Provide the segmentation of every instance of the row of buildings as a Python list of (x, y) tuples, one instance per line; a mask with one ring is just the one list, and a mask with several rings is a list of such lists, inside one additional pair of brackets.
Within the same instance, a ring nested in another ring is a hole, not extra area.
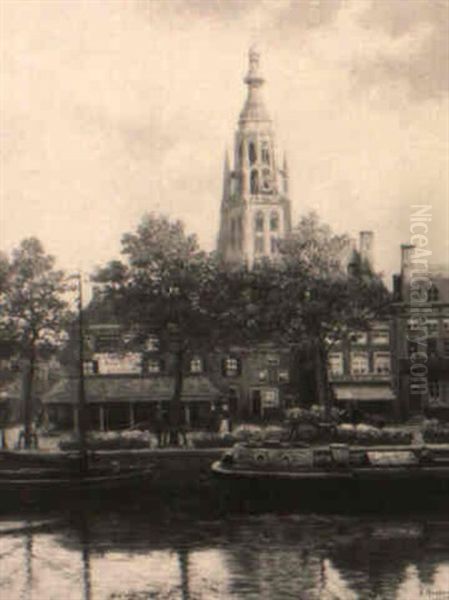
[[(394, 277), (394, 301), (389, 319), (373, 323), (368, 331), (354, 332), (331, 349), (329, 355), (329, 376), (335, 404), (339, 407), (396, 419), (405, 419), (427, 413), (443, 416), (449, 413), (449, 273), (442, 268), (428, 270), (429, 286), (419, 308), (425, 316), (425, 334), (420, 342), (411, 335), (416, 329), (416, 308), (413, 304), (413, 247), (402, 246), (400, 273)], [(278, 162), (272, 122), (264, 105), (258, 51), (251, 49), (249, 55), (249, 69), (244, 81), (248, 87), (247, 98), (239, 118), (232, 162), (226, 155), (217, 250), (224, 261), (231, 265), (242, 261), (250, 266), (261, 258), (278, 259), (278, 243), (291, 231), (291, 210), (287, 161)], [(309, 357), (292, 350), (268, 344), (251, 348), (232, 348), (229, 352), (210, 355), (194, 354), (185, 357), (182, 400), (186, 422), (192, 427), (202, 426), (210, 421), (219, 407), (224, 407), (234, 418), (255, 420), (278, 418), (287, 406), (313, 404), (316, 396), (313, 378), (313, 365)], [(102, 430), (134, 427), (154, 421), (158, 407), (167, 407), (174, 391), (174, 374), (171, 354), (163, 351), (157, 336), (150, 336), (143, 347), (128, 348), (125, 343), (126, 334), (115, 322), (103, 322), (90, 323), (86, 336), (89, 342), (84, 368), (91, 427)], [(64, 428), (77, 428), (77, 378), (62, 376), (40, 395), (48, 420)], [(354, 253), (373, 266), (374, 234), (365, 230), (348, 253), (348, 268)], [(7, 385), (0, 393), (0, 403), (10, 401)]]

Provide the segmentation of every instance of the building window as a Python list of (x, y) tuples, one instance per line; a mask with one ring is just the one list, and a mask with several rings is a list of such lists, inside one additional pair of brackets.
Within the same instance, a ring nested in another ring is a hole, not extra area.
[(98, 361), (96, 360), (92, 360), (90, 361), (85, 361), (83, 367), (83, 368), (84, 375), (89, 375), (98, 374), (99, 370), (98, 365)]
[(269, 146), (268, 142), (262, 142), (261, 150), (261, 154), (262, 162), (265, 164), (270, 164), (270, 155)]
[(266, 370), (261, 370), (259, 373), (259, 378), (258, 376), (259, 382), (264, 382), (268, 381), (268, 371)]
[(279, 247), (279, 241), (277, 237), (272, 236), (270, 240), (270, 245), (271, 253), (274, 254), (278, 253)]
[(431, 399), (436, 400), (438, 400), (440, 396), (440, 388), (439, 381), (437, 380), (433, 380), (429, 379), (428, 384), (429, 395)]
[(437, 355), (437, 339), (431, 338), (430, 337), (427, 341), (427, 353), (429, 356), (433, 356)]
[(230, 224), (230, 244), (232, 248), (235, 248), (236, 244), (236, 223), (234, 219), (231, 219)]
[(438, 320), (434, 319), (428, 319), (427, 321), (426, 319), (427, 334), (430, 336), (434, 337), (438, 336), (438, 324), (439, 326)]
[(289, 374), (288, 370), (280, 370), (278, 374), (278, 379), (279, 383), (288, 383), (289, 381)]
[(449, 339), (445, 339), (443, 342), (443, 348), (444, 356), (449, 356)]
[(263, 389), (261, 393), (262, 404), (263, 408), (275, 408), (279, 407), (279, 394), (277, 389)]
[(271, 193), (273, 189), (273, 185), (271, 172), (269, 168), (264, 168), (262, 172), (262, 191), (265, 193)]
[(250, 142), (249, 145), (248, 149), (248, 153), (250, 164), (254, 164), (257, 160), (256, 147), (254, 143), (255, 142)]
[(410, 357), (414, 354), (418, 352), (418, 344), (417, 342), (412, 340), (408, 340), (408, 356)]
[(272, 354), (273, 355), (268, 355), (266, 359), (266, 362), (268, 366), (278, 366), (280, 363), (280, 359), (278, 355)]
[(449, 319), (443, 319), (443, 333), (446, 337), (447, 336), (449, 335)]
[(437, 287), (433, 284), (432, 285), (429, 289), (427, 294), (427, 298), (428, 302), (437, 302), (439, 299), (439, 291)]
[(374, 353), (374, 372), (378, 374), (390, 374), (391, 370), (391, 357), (389, 351), (384, 353)]
[(241, 142), (239, 146), (238, 151), (239, 163), (241, 164), (242, 162), (244, 149), (243, 142)]
[(255, 220), (254, 223), (255, 227), (255, 231), (258, 233), (262, 233), (264, 230), (264, 216), (262, 212), (257, 212), (255, 216)]
[(360, 331), (356, 331), (351, 334), (351, 342), (354, 344), (359, 344), (363, 345), (367, 344), (367, 332)]
[(330, 375), (343, 375), (343, 353), (330, 353), (328, 358), (329, 370)]
[(279, 229), (279, 216), (278, 212), (274, 211), (273, 211), (270, 216), (270, 230), (272, 231), (276, 231), (276, 233)]
[(364, 352), (352, 352), (351, 355), (351, 374), (356, 375), (360, 375), (369, 373), (369, 364), (368, 353)]
[(374, 330), (372, 333), (372, 343), (375, 345), (388, 345), (390, 340), (390, 338), (389, 331), (384, 331)]
[(242, 249), (243, 241), (243, 225), (242, 218), (243, 217), (239, 216), (236, 223), (236, 230), (237, 246), (240, 251)]
[(264, 240), (263, 236), (259, 235), (255, 237), (255, 253), (258, 254), (263, 254), (265, 250)]
[(150, 374), (159, 374), (161, 371), (161, 362), (158, 360), (149, 360), (147, 364), (147, 372)]
[(145, 343), (145, 350), (149, 352), (159, 351), (159, 338), (155, 335), (149, 335), (146, 340)]
[(407, 327), (409, 331), (419, 331), (422, 327), (422, 326), (419, 320), (417, 319), (409, 319), (407, 323)]
[(203, 372), (203, 362), (201, 358), (199, 357), (195, 357), (191, 359), (190, 364), (190, 373), (195, 374), (199, 374)]
[(251, 175), (250, 186), (251, 194), (258, 194), (259, 192), (259, 175), (257, 169), (255, 169), (251, 171)]
[(230, 377), (234, 377), (240, 375), (240, 360), (235, 357), (227, 357), (223, 363), (223, 371), (225, 376)]

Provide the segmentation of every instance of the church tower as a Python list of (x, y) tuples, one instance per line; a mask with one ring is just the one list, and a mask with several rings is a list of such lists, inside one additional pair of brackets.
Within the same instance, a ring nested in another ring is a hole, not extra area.
[(224, 164), (220, 230), (218, 242), (218, 253), (227, 264), (245, 263), (250, 267), (258, 260), (264, 258), (277, 259), (279, 240), (285, 237), (291, 227), (290, 202), (288, 198), (288, 173), (286, 159), (280, 169), (277, 164), (274, 137), (271, 120), (266, 110), (262, 96), (262, 88), (264, 80), (260, 73), (260, 55), (254, 47), (249, 50), (249, 69), (244, 81), (248, 88), (248, 95), (240, 116), (234, 144), (233, 169), (226, 153)]

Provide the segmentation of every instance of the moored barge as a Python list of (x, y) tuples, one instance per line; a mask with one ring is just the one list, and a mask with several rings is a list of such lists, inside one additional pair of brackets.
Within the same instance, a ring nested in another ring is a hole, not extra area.
[(237, 444), (212, 465), (212, 472), (218, 478), (226, 482), (228, 489), (236, 490), (240, 499), (251, 496), (261, 502), (268, 503), (268, 508), (279, 502), (289, 501), (290, 505), (298, 501), (331, 502), (334, 506), (339, 498), (345, 503), (348, 499), (370, 504), (374, 508), (390, 505), (396, 498), (404, 508), (419, 498), (438, 498), (439, 505), (449, 507), (449, 445), (401, 446), (381, 446), (365, 447), (340, 444), (311, 447), (277, 444)]

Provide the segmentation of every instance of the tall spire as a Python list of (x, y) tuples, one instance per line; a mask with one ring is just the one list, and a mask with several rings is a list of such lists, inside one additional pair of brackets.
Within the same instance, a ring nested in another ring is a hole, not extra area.
[(260, 72), (260, 54), (254, 45), (250, 47), (249, 54), (249, 65), (247, 74), (244, 81), (248, 87), (248, 95), (244, 106), (240, 116), (240, 122), (241, 124), (253, 121), (271, 121), (264, 105), (261, 93), (261, 88), (265, 81)]

